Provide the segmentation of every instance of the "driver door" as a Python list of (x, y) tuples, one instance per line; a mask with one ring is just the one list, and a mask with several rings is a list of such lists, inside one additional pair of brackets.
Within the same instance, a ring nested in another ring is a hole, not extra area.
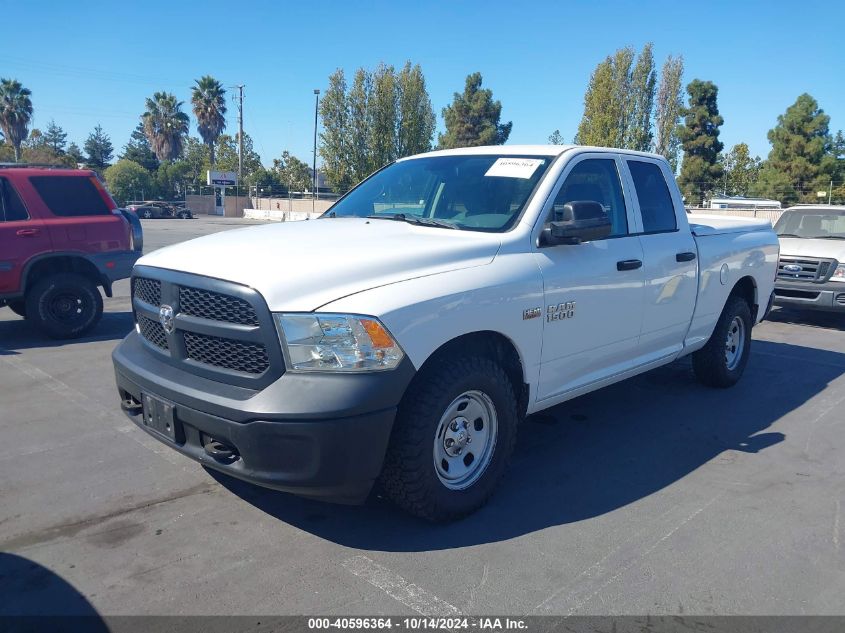
[(635, 216), (630, 198), (622, 186), (620, 158), (610, 153), (590, 153), (573, 158), (564, 171), (544, 215), (543, 223), (552, 220), (568, 201), (590, 200), (600, 203), (612, 222), (611, 234), (608, 238), (572, 245), (537, 246), (535, 256), (543, 278), (545, 298), (543, 340), (538, 401), (555, 398), (632, 368), (643, 319), (644, 297), (643, 251), (637, 233)]

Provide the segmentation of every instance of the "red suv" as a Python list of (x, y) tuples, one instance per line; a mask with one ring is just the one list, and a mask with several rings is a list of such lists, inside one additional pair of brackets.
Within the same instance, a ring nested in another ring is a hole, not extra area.
[(112, 296), (112, 282), (128, 277), (135, 262), (141, 256), (142, 236), (140, 221), (131, 213), (120, 211), (93, 171), (0, 164), (0, 306), (7, 305), (15, 312), (31, 321), (52, 338), (73, 338), (83, 335), (97, 324), (103, 312), (103, 302), (98, 287), (102, 287), (107, 296)]

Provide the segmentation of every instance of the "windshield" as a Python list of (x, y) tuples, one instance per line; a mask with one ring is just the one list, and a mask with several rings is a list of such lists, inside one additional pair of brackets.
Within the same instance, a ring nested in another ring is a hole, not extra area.
[(774, 228), (777, 234), (784, 237), (839, 239), (845, 239), (845, 210), (815, 209), (785, 211), (776, 223)]
[(323, 217), (371, 217), (406, 220), (424, 226), (498, 232), (506, 230), (514, 224), (553, 158), (548, 156), (454, 155), (411, 159), (394, 163), (373, 175), (335, 204)]

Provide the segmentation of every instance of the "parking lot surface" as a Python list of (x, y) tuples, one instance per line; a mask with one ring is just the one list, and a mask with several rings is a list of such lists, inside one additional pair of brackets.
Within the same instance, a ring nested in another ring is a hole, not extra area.
[[(694, 381), (689, 361), (681, 361), (559, 406), (524, 422), (508, 477), (490, 503), (475, 515), (450, 525), (430, 525), (404, 515), (376, 495), (363, 507), (333, 506), (255, 487), (208, 471), (142, 433), (120, 413), (109, 352), (133, 326), (126, 280), (117, 285), (100, 326), (87, 338), (70, 342), (48, 341), (7, 308), (0, 311), (0, 613), (189, 614), (845, 614), (845, 317), (778, 311), (756, 330), (747, 374), (733, 390), (711, 390)], [(242, 219), (145, 220), (145, 251), (246, 223)]]

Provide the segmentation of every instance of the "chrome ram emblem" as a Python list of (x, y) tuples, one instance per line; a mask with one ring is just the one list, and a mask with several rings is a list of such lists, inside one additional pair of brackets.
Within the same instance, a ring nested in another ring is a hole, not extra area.
[(166, 333), (171, 334), (174, 330), (174, 311), (172, 307), (168, 305), (162, 305), (159, 310), (159, 321)]

